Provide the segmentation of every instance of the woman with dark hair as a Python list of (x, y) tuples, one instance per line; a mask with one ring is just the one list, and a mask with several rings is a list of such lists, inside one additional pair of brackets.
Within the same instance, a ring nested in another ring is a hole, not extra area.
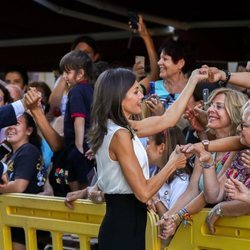
[[(41, 192), (44, 184), (46, 175), (40, 150), (40, 138), (37, 133), (36, 125), (33, 119), (29, 114), (25, 112), (22, 116), (18, 118), (16, 125), (11, 126), (7, 127), (6, 132), (6, 138), (7, 142), (11, 145), (12, 151), (7, 157), (5, 162), (8, 167), (7, 173), (8, 177), (8, 184), (0, 187), (0, 193), (13, 193), (11, 192), (22, 193), (36, 194)], [(25, 249), (25, 238), (23, 229), (11, 227), (12, 237), (12, 246), (14, 250), (18, 250)]]
[(150, 97), (147, 101), (147, 105), (154, 114), (163, 114), (165, 109), (169, 108), (178, 97), (186, 85), (188, 78), (187, 74), (191, 71), (194, 63), (194, 59), (192, 53), (191, 46), (185, 42), (179, 39), (168, 38), (163, 44), (160, 48), (160, 58), (158, 64), (160, 71), (159, 77), (162, 79), (152, 83), (150, 94), (156, 94), (159, 98), (161, 102), (156, 102), (154, 97), (152, 100)]
[(141, 250), (145, 249), (145, 233), (147, 212), (146, 207), (146, 203), (160, 188), (174, 171), (185, 166), (186, 161), (186, 157), (178, 151), (178, 148), (171, 154), (167, 163), (158, 174), (149, 179), (149, 171), (147, 155), (143, 146), (137, 136), (148, 136), (174, 125), (180, 117), (195, 86), (198, 81), (207, 77), (206, 70), (198, 70), (193, 73), (187, 86), (182, 95), (181, 100), (179, 100), (168, 110), (161, 116), (150, 117), (141, 121), (130, 121), (132, 115), (139, 115), (141, 112), (141, 104), (143, 96), (139, 89), (139, 85), (134, 74), (129, 70), (121, 68), (107, 70), (100, 75), (96, 83), (94, 91), (94, 98), (91, 115), (92, 121), (89, 132), (89, 144), (96, 156), (98, 179), (97, 184), (99, 189), (105, 193), (106, 207), (106, 214), (102, 223), (99, 234), (99, 250), (107, 250), (119, 249), (124, 250), (131, 249)]

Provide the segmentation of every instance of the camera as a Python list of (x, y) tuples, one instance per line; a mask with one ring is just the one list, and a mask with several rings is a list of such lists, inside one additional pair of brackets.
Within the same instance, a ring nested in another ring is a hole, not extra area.
[(133, 11), (128, 11), (128, 17), (129, 21), (128, 21), (130, 28), (134, 30), (138, 30), (138, 27), (139, 17), (137, 13)]

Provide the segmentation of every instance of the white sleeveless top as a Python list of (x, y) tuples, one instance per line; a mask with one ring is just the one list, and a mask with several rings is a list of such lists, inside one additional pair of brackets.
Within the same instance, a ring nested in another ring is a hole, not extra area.
[[(124, 176), (120, 166), (119, 162), (111, 159), (109, 153), (109, 146), (114, 134), (120, 129), (126, 129), (122, 127), (115, 124), (112, 120), (108, 120), (108, 133), (104, 137), (103, 143), (97, 151), (96, 156), (95, 154), (97, 164), (98, 182), (98, 186), (104, 193), (109, 194), (128, 194), (133, 193)], [(138, 137), (135, 134), (132, 141), (135, 153), (137, 157), (145, 177), (147, 180), (149, 177), (149, 169), (148, 158), (145, 150), (143, 146)]]

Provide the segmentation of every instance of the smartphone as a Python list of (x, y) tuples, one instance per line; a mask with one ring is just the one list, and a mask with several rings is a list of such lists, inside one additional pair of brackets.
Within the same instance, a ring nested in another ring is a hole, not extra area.
[(207, 110), (208, 106), (207, 102), (208, 104), (209, 90), (210, 89), (206, 88), (204, 89), (203, 90), (203, 109), (206, 110)]
[(145, 57), (143, 56), (135, 56), (135, 63), (139, 63), (144, 69), (145, 67)]
[(133, 11), (128, 11), (128, 21), (131, 28), (131, 29), (136, 30), (138, 30), (138, 27), (139, 17), (137, 13)]

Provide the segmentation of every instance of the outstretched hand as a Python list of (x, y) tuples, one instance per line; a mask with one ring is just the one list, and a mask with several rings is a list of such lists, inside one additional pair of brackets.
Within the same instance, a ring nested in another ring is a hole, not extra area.
[(209, 69), (205, 67), (204, 67), (197, 69), (193, 70), (192, 74), (191, 75), (189, 80), (193, 80), (197, 82), (208, 79), (209, 75)]
[(153, 94), (149, 96), (145, 101), (146, 104), (148, 108), (149, 108), (153, 115), (162, 115), (164, 113), (165, 109), (164, 105), (161, 101), (159, 97), (155, 94)]
[(215, 212), (216, 210), (218, 205), (216, 205), (216, 206), (212, 208), (206, 218), (206, 223), (211, 234), (215, 234), (215, 223), (219, 218), (218, 214), (217, 216)]
[(223, 79), (223, 74), (225, 74), (225, 72), (215, 67), (208, 67), (207, 65), (203, 65), (202, 68), (204, 68), (208, 69), (208, 76), (207, 80), (212, 83), (218, 82), (219, 81)]
[(41, 94), (40, 92), (35, 89), (37, 88), (30, 87), (28, 91), (26, 93), (24, 97), (25, 106), (28, 107), (26, 108), (32, 110), (37, 108), (41, 108), (41, 98), (42, 100)]
[(67, 193), (64, 203), (66, 204), (64, 205), (71, 209), (74, 209), (74, 201), (78, 199), (87, 198), (87, 188), (86, 188), (82, 190), (79, 190)]
[(181, 152), (181, 148), (178, 144), (175, 149), (171, 154), (169, 158), (169, 162), (170, 162), (174, 164), (175, 164), (175, 168), (178, 169), (184, 168), (186, 165), (187, 158), (186, 158), (185, 154)]
[(239, 200), (244, 201), (250, 203), (250, 189), (246, 187), (243, 183), (234, 178), (230, 177), (231, 178), (227, 180), (225, 184), (225, 191), (228, 198), (234, 200)]
[(198, 132), (201, 132), (205, 130), (205, 126), (202, 124), (198, 118), (199, 115), (198, 115), (194, 109), (187, 108), (185, 112), (185, 117), (188, 121), (192, 127), (192, 128)]
[(176, 223), (173, 219), (172, 215), (165, 214), (164, 213), (163, 218), (161, 218), (155, 225), (160, 227), (160, 232), (158, 236), (160, 238), (163, 240), (165, 240), (174, 235), (179, 224)]

